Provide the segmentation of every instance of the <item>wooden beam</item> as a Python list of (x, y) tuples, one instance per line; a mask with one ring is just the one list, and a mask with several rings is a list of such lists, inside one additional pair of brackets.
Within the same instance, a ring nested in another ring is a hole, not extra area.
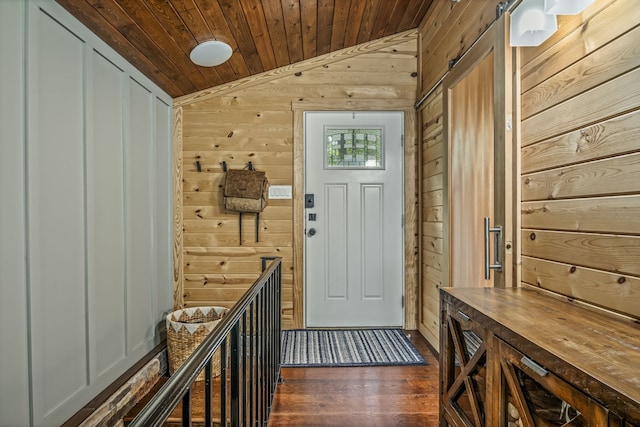
[(174, 272), (174, 310), (180, 309), (185, 305), (183, 300), (184, 290), (183, 239), (183, 187), (182, 182), (183, 178), (182, 157), (182, 137), (183, 111), (182, 107), (174, 108), (173, 139), (173, 163), (174, 167), (173, 196), (174, 238), (173, 252)]

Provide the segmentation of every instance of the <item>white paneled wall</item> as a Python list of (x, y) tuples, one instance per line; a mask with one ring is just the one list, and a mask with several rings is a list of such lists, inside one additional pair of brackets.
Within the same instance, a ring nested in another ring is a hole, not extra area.
[(23, 31), (25, 12), (22, 2), (12, 1), (6, 2), (0, 1), (0, 426), (27, 426), (29, 422), (29, 391), (27, 293), (27, 276), (25, 258), (26, 247), (25, 228), (25, 203), (26, 189), (24, 177), (25, 103), (25, 69), (23, 57), (26, 43)]
[(59, 426), (158, 343), (164, 313), (172, 308), (171, 205), (171, 99), (53, 1), (0, 1), (0, 335), (0, 426)]
[[(121, 141), (124, 130), (123, 100), (125, 76), (120, 68), (93, 50), (89, 64), (91, 68), (88, 97), (89, 114), (87, 118), (91, 130), (90, 137), (93, 142), (86, 147), (87, 187), (94, 190), (87, 193), (87, 245), (93, 249), (88, 255), (87, 264), (88, 280), (96, 285), (89, 290), (88, 299), (90, 307), (89, 327), (93, 332), (90, 345), (96, 356), (95, 363), (91, 365), (91, 374), (97, 377), (108, 374), (110, 368), (126, 357), (126, 345), (124, 332), (126, 328), (126, 306), (123, 302), (126, 289), (124, 248), (125, 250), (124, 187), (124, 148), (122, 143), (112, 143), (112, 141)], [(119, 332), (118, 340), (108, 340), (114, 330)]]

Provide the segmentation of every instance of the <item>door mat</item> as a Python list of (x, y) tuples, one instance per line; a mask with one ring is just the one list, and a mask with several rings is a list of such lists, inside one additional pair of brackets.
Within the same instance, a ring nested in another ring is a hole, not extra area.
[(423, 365), (428, 364), (400, 329), (360, 329), (338, 330), (286, 330), (282, 332), (282, 367), (341, 367), (374, 366)]

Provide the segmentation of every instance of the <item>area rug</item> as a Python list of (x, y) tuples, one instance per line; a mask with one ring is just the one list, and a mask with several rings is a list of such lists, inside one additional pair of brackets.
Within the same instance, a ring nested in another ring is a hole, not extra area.
[(344, 367), (367, 366), (420, 365), (428, 364), (400, 329), (358, 329), (356, 330), (287, 330), (282, 332), (282, 367)]

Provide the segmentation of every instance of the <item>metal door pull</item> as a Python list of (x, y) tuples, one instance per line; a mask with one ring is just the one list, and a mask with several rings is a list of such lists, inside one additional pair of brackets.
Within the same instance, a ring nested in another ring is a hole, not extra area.
[[(490, 279), (490, 271), (493, 270), (500, 272), (502, 271), (502, 258), (501, 254), (502, 244), (502, 226), (490, 227), (490, 218), (486, 217), (484, 219), (484, 254), (485, 276), (486, 281)], [(494, 256), (495, 263), (491, 265), (490, 258), (490, 247), (489, 234), (491, 233), (495, 233)]]

